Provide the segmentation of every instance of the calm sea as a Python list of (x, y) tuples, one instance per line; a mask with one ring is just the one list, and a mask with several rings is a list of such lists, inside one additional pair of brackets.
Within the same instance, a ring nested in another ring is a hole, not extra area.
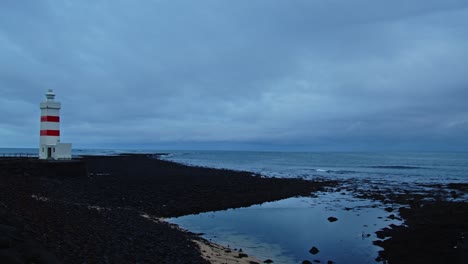
[(468, 152), (460, 153), (431, 152), (373, 153), (349, 152), (261, 152), (219, 151), (188, 151), (184, 152), (174, 152), (163, 158), (186, 164), (211, 167), (244, 170), (260, 173), (266, 176), (291, 178), (292, 177), (313, 178), (322, 177), (327, 178), (350, 179), (348, 178), (427, 183), (468, 182)]
[[(427, 183), (468, 182), (468, 152), (390, 152), (386, 153), (344, 152), (264, 152), (242, 151), (188, 151), (109, 149), (73, 149), (73, 155), (113, 155), (121, 153), (170, 153), (162, 159), (191, 165), (251, 171), (265, 176), (291, 178), (297, 177), (313, 179), (319, 177), (345, 179), (362, 179)], [(0, 154), (23, 153), (37, 154), (37, 149), (32, 148), (28, 149), (14, 149), (0, 148)]]

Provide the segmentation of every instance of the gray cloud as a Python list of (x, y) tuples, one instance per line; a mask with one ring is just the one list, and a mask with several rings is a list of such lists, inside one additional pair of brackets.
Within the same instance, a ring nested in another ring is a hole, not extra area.
[(38, 139), (38, 104), (47, 88), (54, 88), (63, 104), (62, 117), (63, 140), (72, 142), (79, 147), (179, 147), (289, 149), (467, 149), (468, 109), (465, 102), (468, 97), (466, 71), (468, 59), (468, 4), (461, 0), (429, 1), (304, 1), (124, 1), (6, 1), (0, 2), (0, 83), (2, 116), (0, 130), (0, 144), (6, 146), (36, 146)]

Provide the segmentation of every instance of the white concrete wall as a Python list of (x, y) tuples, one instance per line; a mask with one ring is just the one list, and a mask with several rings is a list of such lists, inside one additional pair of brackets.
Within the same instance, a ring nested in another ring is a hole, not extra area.
[(40, 136), (40, 146), (47, 145), (54, 145), (58, 144), (60, 140), (59, 136)]
[(47, 147), (41, 144), (39, 148), (39, 159), (47, 159)]
[(60, 143), (55, 146), (54, 159), (71, 159), (72, 157), (71, 150), (72, 152), (72, 144), (70, 143)]
[(50, 101), (46, 101), (48, 102), (44, 102), (40, 103), (40, 108), (42, 109), (46, 109), (50, 111), (55, 109), (59, 109), (61, 108), (61, 104), (60, 102)]

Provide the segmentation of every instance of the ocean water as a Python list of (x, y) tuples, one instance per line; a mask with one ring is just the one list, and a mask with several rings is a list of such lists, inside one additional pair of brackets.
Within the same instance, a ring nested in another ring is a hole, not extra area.
[(270, 177), (292, 178), (299, 177), (309, 179), (319, 178), (342, 179), (364, 179), (374, 181), (390, 181), (414, 183), (435, 183), (458, 182), (468, 182), (468, 152), (449, 153), (445, 152), (404, 152), (400, 153), (394, 152), (382, 153), (344, 152), (261, 152), (219, 151), (183, 151), (173, 152), (162, 158), (185, 164), (210, 167), (250, 171)]

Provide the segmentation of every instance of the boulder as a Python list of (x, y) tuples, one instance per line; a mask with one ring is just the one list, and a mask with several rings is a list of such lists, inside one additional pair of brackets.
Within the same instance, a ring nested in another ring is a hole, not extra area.
[(309, 251), (311, 254), (316, 255), (318, 252), (319, 254), (319, 252), (318, 248), (314, 246), (315, 247), (312, 247)]

